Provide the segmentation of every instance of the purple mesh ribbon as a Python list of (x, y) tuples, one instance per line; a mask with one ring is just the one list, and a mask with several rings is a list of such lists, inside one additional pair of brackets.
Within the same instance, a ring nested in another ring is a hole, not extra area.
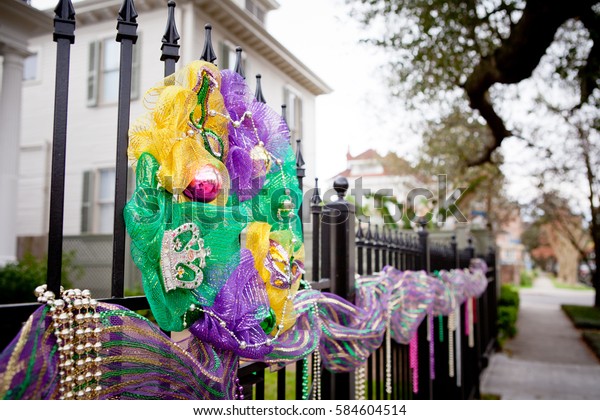
[(477, 298), (481, 296), (486, 289), (488, 282), (486, 274), (488, 269), (487, 264), (481, 259), (474, 259), (470, 261), (469, 270), (470, 274), (471, 275), (467, 276), (466, 283), (465, 292), (468, 297), (473, 297)]
[(465, 292), (465, 283), (466, 275), (464, 270), (456, 269), (450, 271), (442, 270), (439, 273), (440, 277), (448, 286), (449, 284), (454, 296), (455, 302), (455, 306), (458, 307), (466, 300), (467, 296)]
[[(389, 314), (393, 340), (405, 344), (413, 342), (411, 357), (416, 357), (416, 330), (428, 311), (433, 308), (436, 292), (441, 288), (424, 272), (403, 272), (387, 266), (380, 275), (361, 278), (356, 283), (356, 305), (332, 294), (309, 290), (298, 291), (293, 305), (297, 316), (297, 324), (273, 342), (272, 348), (261, 346), (241, 352), (238, 342), (206, 315), (192, 327), (195, 336), (176, 344), (145, 318), (120, 306), (100, 303), (97, 308), (104, 328), (100, 335), (103, 377), (99, 380), (103, 390), (98, 394), (98, 399), (232, 399), (235, 388), (234, 382), (240, 355), (275, 365), (294, 362), (311, 354), (318, 346), (325, 368), (334, 372), (346, 372), (354, 370), (363, 363), (374, 350), (382, 345)], [(18, 335), (0, 355), (0, 376), (8, 381), (2, 399), (53, 399), (58, 397), (58, 351), (47, 306), (41, 306), (30, 318)], [(267, 337), (259, 326), (266, 297), (247, 251), (242, 251), (241, 262), (215, 300), (215, 304), (209, 309), (219, 313), (228, 328), (249, 343), (262, 343)], [(480, 289), (487, 268), (475, 263), (471, 272), (455, 270), (441, 273), (449, 285), (461, 284)]]
[[(255, 346), (260, 343), (265, 343), (268, 337), (260, 326), (261, 321), (269, 314), (269, 303), (265, 288), (254, 265), (254, 260), (250, 251), (242, 248), (240, 259), (240, 263), (217, 295), (212, 307), (206, 308), (200, 319), (190, 327), (190, 332), (201, 341), (211, 344), (215, 348), (236, 353), (240, 357), (251, 359), (260, 359), (272, 350), (272, 346), (263, 345)], [(243, 340), (245, 347), (239, 347)], [(207, 313), (217, 314), (218, 318)], [(221, 321), (225, 321), (225, 325), (221, 325)]]
[(442, 315), (447, 316), (453, 311), (453, 291), (451, 285), (434, 276), (429, 276), (429, 287), (432, 289), (434, 297), (432, 307), (432, 314), (437, 315)]
[[(258, 144), (259, 140), (263, 142), (265, 149), (276, 159), (284, 160), (286, 151), (289, 146), (289, 130), (283, 118), (272, 109), (263, 103), (256, 101), (244, 79), (238, 74), (229, 70), (222, 70), (221, 90), (227, 111), (233, 121), (240, 122), (238, 127), (233, 122), (229, 122), (229, 152), (226, 164), (232, 184), (232, 189), (237, 195), (240, 201), (248, 200), (257, 194), (263, 186), (265, 179), (265, 174), (261, 174), (258, 167), (254, 165), (251, 156), (251, 152)], [(251, 117), (246, 113), (251, 112)]]
[[(233, 380), (237, 371), (238, 359), (233, 353), (219, 350), (197, 340), (190, 341), (188, 349), (176, 344), (153, 324), (138, 314), (116, 305), (99, 303), (97, 309), (104, 327), (98, 338), (103, 345), (98, 353), (103, 360), (99, 367), (103, 374), (99, 381), (102, 388), (96, 399), (233, 399)], [(40, 306), (29, 319), (23, 329), (0, 355), (0, 377), (10, 382), (5, 386), (6, 391), (0, 398), (9, 399), (58, 399), (59, 377), (58, 370), (59, 354), (53, 329), (49, 329), (52, 322), (47, 306)]]
[(416, 332), (420, 324), (432, 307), (434, 298), (434, 291), (430, 286), (430, 277), (424, 272), (413, 272), (409, 271), (403, 272), (390, 267), (385, 267), (384, 272), (394, 280), (395, 284), (393, 294), (391, 298), (392, 306), (390, 327), (392, 333), (392, 337), (397, 343), (408, 344)]

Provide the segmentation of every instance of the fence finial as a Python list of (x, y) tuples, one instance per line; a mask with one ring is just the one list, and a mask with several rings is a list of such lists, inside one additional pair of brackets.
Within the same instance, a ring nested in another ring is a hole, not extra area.
[(74, 20), (75, 14), (75, 10), (71, 0), (60, 0), (54, 9), (55, 17), (56, 18), (67, 20)]
[(377, 225), (375, 225), (375, 229), (373, 237), (374, 242), (380, 242), (381, 236), (380, 238), (379, 230), (379, 226)]
[(333, 186), (334, 186), (334, 190), (337, 192), (339, 200), (344, 200), (344, 197), (349, 187), (349, 183), (346, 177), (340, 176), (335, 179)]
[(212, 63), (214, 63), (217, 58), (212, 45), (211, 33), (212, 31), (212, 24), (205, 24), (205, 40), (203, 50), (200, 59)]
[(176, 2), (173, 0), (168, 1), (168, 17), (164, 35), (162, 39), (161, 54), (160, 60), (165, 62), (165, 77), (175, 72), (175, 63), (180, 59), (178, 42), (180, 36), (177, 30), (174, 14), (174, 10), (176, 6)]
[(71, 0), (60, 0), (54, 10), (55, 14), (54, 21), (54, 26), (53, 39), (56, 43), (60, 39), (68, 39), (71, 45), (75, 40), (74, 30), (75, 32), (75, 11)]
[(255, 98), (258, 102), (265, 103), (266, 103), (266, 101), (262, 92), (261, 79), (261, 74), (257, 74), (256, 77), (256, 83)]
[(243, 67), (242, 52), (243, 51), (242, 47), (238, 46), (236, 48), (236, 61), (234, 69), (234, 71), (245, 79), (245, 72)]
[(118, 20), (124, 22), (135, 23), (138, 16), (137, 12), (134, 5), (133, 0), (124, 0), (118, 13)]
[(165, 44), (169, 44), (176, 45), (178, 40), (180, 40), (180, 36), (177, 29), (174, 14), (174, 10), (176, 6), (176, 2), (173, 0), (168, 1), (168, 17), (164, 35), (163, 34), (162, 43)]
[(301, 150), (301, 139), (297, 139), (296, 142), (297, 142), (296, 155), (296, 165), (297, 169), (304, 168), (305, 164)]
[(311, 198), (311, 205), (319, 205), (321, 202), (322, 201), (320, 195), (318, 184), (318, 178), (315, 178), (315, 188), (313, 192), (313, 194)]
[(283, 120), (285, 121), (285, 122), (287, 126), (287, 106), (286, 104), (282, 104), (281, 107), (281, 115)]
[(367, 229), (365, 239), (368, 241), (370, 241), (372, 238), (371, 224), (370, 221), (367, 221)]
[(363, 238), (362, 226), (362, 222), (359, 217), (357, 220), (358, 224), (357, 222), (356, 240), (359, 241)]

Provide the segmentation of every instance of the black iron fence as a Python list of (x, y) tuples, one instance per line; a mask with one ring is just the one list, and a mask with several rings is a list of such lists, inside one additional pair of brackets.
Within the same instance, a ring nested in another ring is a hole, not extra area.
[[(417, 232), (385, 228), (357, 223), (353, 205), (344, 199), (349, 183), (342, 177), (336, 181), (337, 200), (323, 204), (316, 187), (313, 196), (303, 204), (310, 206), (311, 220), (304, 223), (312, 229), (312, 264), (310, 276), (312, 288), (331, 292), (352, 301), (354, 296), (355, 276), (373, 274), (388, 264), (402, 270), (436, 270), (466, 267), (475, 255), (472, 245), (460, 251), (454, 239), (446, 242), (431, 241), (425, 228)], [(400, 399), (421, 398), (450, 399), (476, 398), (479, 392), (479, 376), (496, 337), (495, 255), (491, 252), (485, 258), (490, 268), (488, 275), (489, 283), (487, 290), (474, 304), (474, 343), (468, 343), (465, 335), (456, 334), (456, 339), (461, 341), (461, 351), (453, 355), (454, 366), (461, 366), (452, 375), (449, 369), (450, 348), (447, 341), (435, 340), (435, 379), (430, 376), (430, 352), (420, 351), (418, 363), (420, 374), (416, 388), (409, 361), (408, 346), (393, 343), (387, 354), (386, 343), (369, 358), (364, 367), (366, 382), (365, 396), (370, 399)], [(61, 257), (63, 253), (63, 225), (65, 158), (67, 135), (70, 47), (75, 39), (75, 10), (70, 0), (60, 0), (55, 10), (54, 33), (57, 49), (50, 215), (48, 242), (48, 288), (58, 295), (61, 285)], [(124, 0), (118, 15), (116, 40), (121, 46), (118, 113), (114, 227), (112, 253), (111, 298), (102, 300), (136, 310), (150, 308), (145, 296), (124, 297), (124, 275), (126, 244), (123, 210), (127, 197), (127, 183), (128, 169), (127, 154), (132, 66), (132, 47), (137, 39), (137, 15), (133, 0)], [(0, 349), (5, 347), (39, 303), (0, 305), (0, 318), (4, 320), (0, 332)], [(276, 373), (275, 394), (278, 399), (302, 396), (302, 372), (305, 363), (313, 364), (308, 358), (281, 369)], [(165, 76), (173, 73), (179, 57), (179, 38), (174, 18), (175, 1), (168, 1), (167, 22), (161, 50)], [(322, 372), (322, 399), (353, 399), (356, 389), (355, 373), (334, 374)], [(240, 367), (239, 376), (247, 398), (265, 399), (265, 363), (247, 363)], [(429, 323), (422, 323), (418, 333), (420, 348), (429, 348), (428, 337), (441, 337), (448, 327), (448, 317), (441, 317), (427, 330)], [(211, 27), (207, 24), (205, 46), (201, 59), (212, 62), (216, 59), (210, 40)], [(303, 156), (297, 146), (297, 173), (301, 188), (305, 174)], [(391, 377), (391, 389), (385, 389), (386, 374)], [(258, 82), (256, 97), (264, 101)], [(242, 72), (239, 61), (235, 71)], [(238, 61), (242, 52), (238, 47)]]

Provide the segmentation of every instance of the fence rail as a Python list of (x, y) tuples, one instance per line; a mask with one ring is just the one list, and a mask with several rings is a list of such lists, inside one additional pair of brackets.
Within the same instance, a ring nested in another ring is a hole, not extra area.
[[(418, 352), (418, 378), (410, 366), (409, 346), (386, 342), (372, 354), (358, 373), (322, 373), (322, 399), (350, 399), (356, 396), (357, 375), (365, 379), (365, 396), (369, 399), (428, 399), (477, 398), (479, 393), (479, 376), (496, 337), (496, 277), (494, 253), (490, 252), (485, 258), (490, 268), (488, 290), (473, 303), (475, 323), (474, 339), (470, 344), (465, 334), (456, 334), (462, 350), (453, 354), (448, 342), (448, 317), (440, 317), (423, 322), (418, 331), (418, 347), (427, 350)], [(309, 202), (311, 218), (306, 225), (312, 228), (311, 283), (313, 288), (334, 293), (348, 300), (353, 301), (356, 275), (371, 275), (390, 265), (402, 270), (437, 270), (467, 267), (475, 254), (472, 244), (460, 250), (454, 237), (449, 241), (430, 241), (427, 230), (403, 231), (357, 222), (353, 205), (344, 199), (349, 183), (342, 177), (333, 185), (338, 195), (336, 202), (322, 203), (316, 181), (314, 193)], [(57, 50), (50, 216), (48, 244), (48, 288), (58, 295), (61, 284), (61, 265), (64, 241), (62, 231), (63, 222), (65, 159), (67, 134), (70, 46), (75, 40), (75, 10), (70, 1), (60, 0), (56, 8), (54, 39), (57, 43)], [(124, 297), (126, 239), (122, 214), (127, 196), (127, 153), (132, 57), (132, 48), (137, 38), (137, 15), (133, 0), (124, 0), (118, 15), (116, 40), (121, 46), (118, 112), (114, 227), (112, 253), (111, 298), (101, 300), (121, 305), (133, 310), (148, 309), (146, 297)], [(303, 396), (303, 372), (308, 366), (315, 376), (313, 360), (309, 358), (283, 368), (276, 373), (276, 398), (288, 398), (291, 390), (297, 400)], [(165, 76), (172, 74), (179, 59), (179, 37), (174, 18), (175, 1), (167, 3), (167, 24), (161, 48)], [(0, 329), (0, 349), (5, 346), (39, 304), (0, 305), (0, 317), (6, 321)], [(246, 398), (265, 399), (266, 367), (265, 363), (246, 363), (240, 366), (239, 374)], [(210, 40), (211, 26), (207, 25), (203, 59), (214, 63), (216, 58)], [(297, 146), (297, 174), (301, 188), (305, 177), (304, 158)], [(237, 70), (241, 75), (241, 49), (237, 49)], [(294, 378), (294, 390), (287, 389), (289, 376)], [(255, 97), (264, 101), (259, 82)], [(385, 389), (388, 376), (391, 380), (391, 389)], [(458, 311), (464, 313), (467, 309), (464, 303)], [(450, 365), (456, 366), (452, 375)]]

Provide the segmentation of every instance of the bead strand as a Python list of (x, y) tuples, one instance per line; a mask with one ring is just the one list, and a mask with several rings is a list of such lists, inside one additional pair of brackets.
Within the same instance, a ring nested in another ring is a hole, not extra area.
[(392, 345), (391, 338), (391, 305), (388, 305), (387, 314), (386, 326), (385, 339), (385, 349), (386, 365), (385, 378), (386, 376), (385, 385), (386, 394), (391, 395), (392, 393), (392, 353), (391, 349)]
[(102, 361), (99, 352), (102, 346), (99, 336), (102, 331), (99, 323), (100, 317), (96, 311), (97, 301), (91, 298), (91, 293), (87, 290), (82, 291), (77, 289), (62, 291), (62, 299), (55, 299), (53, 294), (45, 285), (38, 287), (35, 291), (39, 302), (48, 304), (51, 313), (53, 333), (56, 337), (59, 362), (58, 364), (59, 382), (58, 395), (59, 399), (95, 399), (102, 388), (99, 383), (102, 373), (99, 367)]
[[(277, 326), (277, 330), (275, 334), (272, 338), (267, 338), (264, 342), (250, 343), (250, 344), (238, 338), (235, 333), (228, 328), (226, 321), (212, 311), (201, 308), (194, 304), (190, 304), (189, 311), (193, 312), (197, 311), (212, 317), (217, 320), (219, 324), (238, 344), (240, 349), (255, 348), (272, 345), (273, 341), (276, 340), (283, 331), (284, 327), (283, 320), (285, 316), (288, 305), (293, 299), (293, 297), (289, 291), (284, 304), (283, 305), (280, 324)], [(187, 329), (187, 311), (184, 315), (183, 326)]]
[(355, 400), (366, 400), (366, 371), (364, 363), (356, 371), (356, 379)]

